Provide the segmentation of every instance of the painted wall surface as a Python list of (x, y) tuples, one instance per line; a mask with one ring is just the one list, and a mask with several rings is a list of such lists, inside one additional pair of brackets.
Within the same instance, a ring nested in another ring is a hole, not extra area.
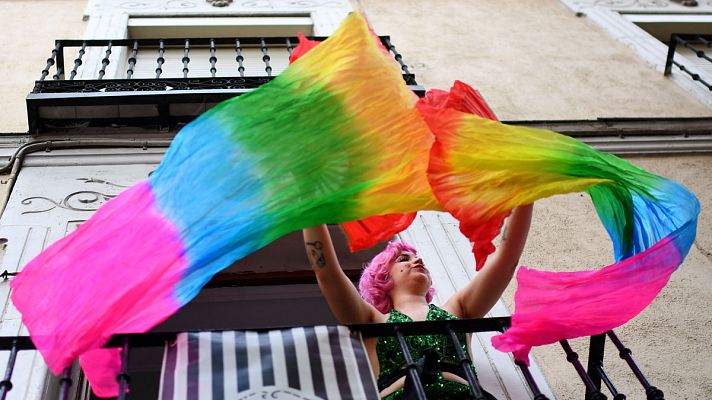
[(450, 0), (438, 1), (436, 7), (432, 1), (415, 0), (405, 3), (395, 0), (354, 0), (354, 7), (364, 11), (378, 33), (391, 35), (395, 44), (419, 82), (428, 88), (448, 89), (455, 79), (460, 79), (478, 88), (499, 117), (504, 120), (566, 119), (594, 119), (600, 117), (664, 117), (711, 116), (712, 111), (643, 61), (630, 48), (614, 40), (585, 17), (578, 17), (557, 0), (489, 0), (474, 2)]
[[(0, 21), (4, 38), (0, 43), (0, 74), (3, 78), (0, 83), (0, 133), (14, 133), (27, 132), (27, 117), (24, 97), (31, 91), (35, 81), (39, 78), (53, 47), (55, 39), (70, 38), (82, 38), (86, 22), (81, 20), (86, 4), (86, 0), (42, 0), (26, 1), (0, 0)], [(67, 55), (67, 64), (71, 64), (75, 55)]]

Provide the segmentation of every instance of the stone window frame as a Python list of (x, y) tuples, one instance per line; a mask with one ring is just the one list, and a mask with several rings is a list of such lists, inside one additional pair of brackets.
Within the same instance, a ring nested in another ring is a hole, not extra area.
[[(212, 2), (201, 0), (147, 0), (137, 1), (89, 0), (83, 16), (84, 20), (88, 22), (83, 39), (127, 39), (129, 32), (129, 19), (139, 17), (169, 18), (174, 17), (200, 17), (222, 16), (227, 17), (268, 16), (272, 17), (302, 15), (309, 15), (313, 23), (313, 35), (318, 36), (328, 36), (336, 29), (343, 18), (353, 9), (348, 0), (316, 0), (296, 2), (285, 0), (239, 0), (229, 3), (225, 6), (217, 6)], [(79, 69), (77, 79), (96, 79), (101, 65), (101, 60), (105, 55), (105, 48), (93, 47), (86, 50), (83, 66)], [(129, 49), (125, 48), (114, 49), (109, 58), (110, 63), (106, 70), (105, 79), (124, 78), (126, 72), (117, 67), (123, 65), (128, 57)]]
[[(663, 43), (625, 17), (626, 14), (643, 14), (660, 15), (663, 23), (665, 14), (707, 15), (712, 13), (712, 2), (702, 2), (694, 7), (685, 6), (666, 0), (559, 0), (579, 17), (585, 17), (600, 27), (613, 38), (631, 48), (643, 60), (662, 75), (665, 68), (668, 46)], [(712, 97), (706, 87), (694, 81), (681, 71), (674, 69), (672, 74), (667, 77), (689, 94), (708, 107), (712, 107)], [(677, 51), (675, 58), (688, 59)]]

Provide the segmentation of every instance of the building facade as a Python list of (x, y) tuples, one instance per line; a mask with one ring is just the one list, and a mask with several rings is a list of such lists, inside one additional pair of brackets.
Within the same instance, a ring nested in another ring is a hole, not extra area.
[[(705, 334), (712, 325), (712, 294), (705, 288), (712, 279), (712, 234), (708, 206), (712, 193), (712, 94), (678, 69), (664, 77), (666, 45), (655, 36), (667, 26), (686, 27), (706, 14), (708, 4), (689, 6), (667, 1), (442, 1), (438, 2), (377, 0), (337, 1), (182, 1), (37, 0), (31, 1), (0, 1), (0, 19), (10, 34), (0, 47), (8, 57), (0, 58), (2, 115), (0, 119), (0, 153), (9, 157), (24, 147), (23, 158), (14, 171), (8, 169), (1, 182), (8, 199), (0, 220), (3, 268), (15, 273), (44, 247), (72, 231), (99, 206), (153, 170), (179, 126), (218, 100), (171, 100), (165, 122), (159, 101), (139, 107), (126, 94), (117, 101), (64, 103), (60, 95), (36, 96), (26, 101), (57, 39), (103, 39), (124, 40), (197, 38), (226, 37), (290, 37), (303, 30), (314, 36), (328, 36), (351, 9), (364, 12), (378, 34), (388, 35), (422, 87), (448, 89), (456, 78), (476, 87), (502, 121), (557, 130), (619, 154), (651, 172), (678, 180), (699, 197), (702, 207), (697, 240), (686, 261), (651, 307), (619, 330), (649, 380), (671, 399), (700, 399), (712, 396), (712, 340)], [(163, 330), (218, 329), (264, 326), (293, 326), (334, 322), (312, 279), (298, 234), (290, 236), (223, 272), (199, 297), (159, 328)], [(610, 242), (587, 198), (575, 193), (537, 202), (533, 226), (522, 263), (528, 266), (561, 271), (600, 267), (612, 262)], [(185, 46), (166, 43), (157, 65), (161, 43), (155, 42), (132, 53), (131, 45), (86, 47), (79, 65), (75, 62), (81, 45), (63, 49), (65, 78), (74, 72), (75, 81), (92, 80), (102, 71), (106, 80), (123, 78), (128, 71), (149, 79), (160, 67), (164, 78), (181, 78)], [(401, 237), (416, 245), (432, 270), (440, 303), (474, 275), (474, 262), (454, 220), (443, 214), (425, 212)], [(189, 69), (197, 76), (224, 76), (277, 74), (286, 64), (286, 45), (272, 45), (267, 66), (259, 43), (240, 50), (245, 64), (235, 62), (235, 46), (202, 44), (190, 49)], [(473, 355), (484, 386), (501, 398), (530, 398), (521, 376), (508, 355), (492, 350), (488, 334), (479, 334), (473, 342)], [(559, 346), (536, 348), (533, 372), (546, 396), (559, 399), (583, 398), (584, 388)], [(20, 352), (9, 398), (50, 399), (59, 380), (50, 377), (36, 352)], [(621, 392), (633, 400), (646, 398), (638, 382), (610, 344), (604, 364)], [(158, 386), (156, 351), (137, 354), (132, 361), (134, 386), (145, 388), (147, 399)], [(0, 336), (25, 335), (19, 316), (10, 303), (8, 280), (0, 283), (4, 304)], [(341, 259), (352, 277), (373, 253), (350, 254), (339, 242)], [(514, 282), (490, 315), (506, 315), (513, 310)], [(585, 358), (589, 339), (571, 341), (575, 349)], [(700, 18), (690, 33), (706, 34), (710, 25)], [(56, 64), (48, 68), (47, 81), (56, 73)], [(694, 56), (682, 50), (680, 56), (694, 62)]]

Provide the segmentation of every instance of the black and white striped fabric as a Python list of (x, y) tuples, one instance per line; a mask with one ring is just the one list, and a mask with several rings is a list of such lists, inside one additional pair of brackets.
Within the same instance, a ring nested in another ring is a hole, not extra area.
[(245, 331), (205, 332), (180, 333), (175, 343), (167, 345), (164, 354), (159, 400), (271, 399), (309, 400), (328, 399), (379, 399), (375, 382), (360, 334), (351, 334), (348, 328), (337, 326), (315, 326), (263, 332)]

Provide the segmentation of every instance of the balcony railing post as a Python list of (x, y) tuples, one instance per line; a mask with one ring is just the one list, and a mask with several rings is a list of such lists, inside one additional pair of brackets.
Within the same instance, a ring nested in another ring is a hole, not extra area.
[(671, 74), (676, 47), (678, 42), (679, 38), (676, 34), (671, 34), (666, 61), (664, 72), (664, 76), (667, 76)]
[(4, 376), (2, 381), (0, 381), (0, 400), (4, 400), (9, 392), (13, 386), (11, 380), (18, 351), (18, 342), (16, 338), (12, 342), (12, 346)]
[(123, 340), (123, 344), (121, 354), (121, 367), (119, 375), (117, 376), (117, 380), (119, 384), (118, 400), (125, 400), (127, 397), (127, 390), (129, 386), (130, 380), (128, 373), (129, 351), (130, 351), (129, 338), (125, 337)]
[[(601, 377), (598, 371), (598, 368), (602, 363), (604, 357), (605, 343), (605, 334), (600, 334), (602, 335), (590, 336), (589, 349), (587, 368), (587, 373), (596, 389), (600, 391), (601, 385)], [(587, 389), (586, 398), (588, 398), (591, 394)]]
[(573, 366), (586, 387), (586, 392), (590, 394), (585, 398), (588, 400), (605, 400), (608, 398), (596, 388), (591, 379), (584, 369), (579, 359), (578, 354), (574, 352), (567, 340), (559, 341), (566, 354), (568, 360)]
[(549, 400), (547, 396), (542, 393), (541, 392), (532, 375), (531, 372), (526, 364), (520, 361), (515, 361), (515, 365), (520, 369), (524, 377), (524, 378), (533, 394), (533, 400)]
[(183, 77), (187, 79), (189, 71), (188, 65), (190, 61), (189, 53), (190, 49), (190, 39), (185, 39), (184, 50), (184, 57), (182, 58), (183, 68), (182, 73), (183, 71)]
[(267, 46), (264, 38), (261, 38), (261, 49), (262, 55), (263, 53), (262, 59), (265, 65), (265, 70), (267, 74), (268, 78), (272, 76), (272, 68), (270, 65), (270, 57), (268, 54), (268, 48)]
[(385, 36), (386, 37), (382, 37), (382, 43), (384, 43), (387, 49), (393, 54), (394, 58), (399, 64), (404, 74), (410, 74), (408, 67), (405, 63), (401, 54), (397, 52), (396, 48), (391, 42), (389, 37)]
[(626, 396), (618, 391), (614, 384), (606, 374), (602, 364), (599, 364), (597, 368), (597, 372), (613, 396), (613, 400), (626, 400)]
[(213, 78), (216, 76), (216, 64), (217, 60), (216, 53), (216, 48), (215, 41), (212, 37), (210, 40), (210, 57), (209, 61), (211, 65), (210, 71)]
[(625, 360), (645, 390), (647, 400), (664, 400), (664, 394), (661, 390), (650, 384), (635, 362), (632, 357), (632, 351), (624, 346), (623, 344), (613, 331), (609, 331), (606, 333), (619, 352), (619, 355), (621, 359)]
[(159, 44), (157, 62), (157, 67), (155, 71), (156, 73), (156, 79), (159, 79), (162, 72), (163, 72), (162, 67), (165, 61), (164, 57), (165, 48), (164, 41), (162, 38), (160, 41), (159, 39)]
[(470, 390), (476, 400), (486, 400), (481, 387), (475, 375), (472, 370), (472, 361), (466, 356), (461, 347), (461, 344), (455, 333), (448, 324), (445, 326), (446, 330), (455, 350), (461, 368), (470, 387)]
[(83, 64), (82, 58), (86, 51), (86, 42), (82, 42), (82, 44), (74, 61), (74, 66), (71, 72), (70, 73), (70, 80), (73, 80), (77, 74), (79, 66)]
[(240, 77), (244, 77), (244, 73), (245, 69), (243, 64), (244, 60), (244, 58), (242, 54), (242, 50), (241, 45), (239, 38), (235, 40), (235, 44), (236, 58), (235, 58), (238, 64), (238, 72), (240, 76)]
[(106, 68), (110, 63), (110, 62), (109, 58), (112, 52), (112, 43), (110, 40), (105, 51), (105, 56), (102, 60), (102, 66), (99, 72), (98, 77), (99, 80), (103, 79), (104, 76), (106, 72)]
[(427, 397), (419, 375), (417, 370), (417, 366), (413, 359), (403, 334), (397, 327), (394, 327), (395, 333), (405, 360), (408, 376), (412, 380), (418, 399), (423, 400), (427, 400)]
[(47, 63), (45, 67), (42, 71), (41, 74), (40, 81), (44, 81), (47, 76), (49, 75), (49, 71), (51, 67), (51, 66), (55, 65), (55, 60), (61, 48), (61, 45), (59, 41), (57, 41), (54, 48), (51, 52), (51, 56), (47, 59)]
[(60, 380), (59, 400), (69, 400), (69, 391), (73, 383), (71, 377), (72, 369), (71, 365), (63, 370), (62, 377)]
[(129, 67), (127, 70), (127, 79), (132, 79), (132, 77), (134, 73), (134, 69), (137, 61), (136, 57), (139, 50), (139, 44), (137, 40), (133, 40), (133, 44), (130, 58), (128, 60)]
[(56, 68), (55, 75), (53, 75), (53, 80), (59, 80), (64, 79), (65, 64), (64, 61), (64, 46), (61, 40), (55, 41), (58, 50), (56, 60)]
[(289, 37), (287, 37), (286, 40), (286, 44), (289, 58), (291, 59), (292, 54), (293, 50), (293, 46), (291, 41)]

